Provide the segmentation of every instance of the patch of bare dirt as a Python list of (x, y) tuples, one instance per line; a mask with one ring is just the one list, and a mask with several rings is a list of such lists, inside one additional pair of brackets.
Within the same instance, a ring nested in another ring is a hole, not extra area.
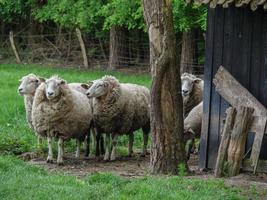
[(149, 157), (140, 157), (140, 155), (135, 155), (131, 157), (118, 157), (116, 161), (105, 161), (102, 159), (91, 158), (93, 159), (74, 158), (73, 155), (66, 155), (64, 158), (64, 166), (59, 166), (55, 163), (51, 164), (46, 162), (45, 158), (35, 158), (29, 161), (30, 164), (36, 165), (42, 167), (51, 171), (58, 171), (62, 172), (66, 174), (71, 174), (78, 177), (82, 177), (88, 175), (96, 173), (100, 173), (109, 172), (120, 176), (129, 177), (138, 177), (146, 175), (148, 172)]

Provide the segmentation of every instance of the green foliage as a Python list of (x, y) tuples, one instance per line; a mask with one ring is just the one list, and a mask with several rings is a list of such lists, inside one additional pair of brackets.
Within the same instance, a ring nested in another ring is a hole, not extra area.
[(135, 28), (140, 29), (144, 29), (145, 26), (143, 14), (143, 9), (141, 0), (110, 0), (107, 4), (103, 5), (101, 12), (100, 10), (101, 15), (105, 18), (104, 25), (104, 29), (109, 29), (113, 26), (116, 25), (121, 26), (125, 26), (129, 29), (133, 29)]
[(33, 7), (34, 1), (35, 0), (4, 0), (0, 1), (0, 19), (6, 22), (10, 22), (14, 20), (25, 19), (30, 16), (32, 5)]
[[(107, 74), (113, 75), (123, 82), (129, 82), (144, 85), (149, 87), (151, 82), (149, 76), (145, 75), (129, 75), (115, 72), (95, 71), (83, 71), (67, 69), (54, 68), (50, 67), (30, 66), (16, 65), (11, 64), (7, 65), (0, 65), (0, 72), (1, 76), (0, 83), (1, 87), (0, 94), (3, 98), (0, 98), (0, 149), (0, 153), (5, 154), (15, 154), (15, 155), (30, 151), (37, 151), (36, 141), (36, 137), (26, 122), (23, 98), (17, 94), (17, 88), (19, 84), (19, 79), (23, 76), (29, 73), (34, 73), (44, 77), (48, 77), (54, 74), (58, 74), (69, 82), (86, 82), (89, 80), (95, 80)], [(128, 137), (126, 136), (120, 136), (118, 143), (118, 150), (121, 155), (127, 155)], [(135, 135), (135, 150), (141, 148), (142, 144), (142, 135), (140, 130)], [(66, 146), (66, 151), (71, 152), (75, 152), (75, 141), (69, 141)], [(44, 146), (42, 149), (46, 154), (46, 141), (44, 141)]]
[(102, 3), (101, 1), (89, 0), (60, 0), (62, 1), (54, 0), (48, 0), (46, 5), (36, 9), (34, 12), (35, 18), (41, 22), (50, 21), (54, 22), (59, 25), (67, 28), (71, 28), (78, 27), (87, 31), (93, 30), (96, 24), (101, 23), (98, 12), (101, 9)]
[(175, 31), (177, 32), (181, 32), (186, 31), (193, 28), (199, 28), (203, 30), (207, 29), (206, 28), (207, 8), (205, 6), (201, 6), (194, 3), (192, 4), (187, 4), (186, 1), (180, 0), (173, 0), (173, 7), (174, 23)]
[(33, 166), (31, 166), (16, 158), (9, 156), (0, 156), (0, 195), (2, 200), (22, 199), (20, 200), (37, 199), (110, 199), (156, 199), (160, 200), (167, 199), (195, 199), (199, 200), (234, 199), (245, 199), (247, 198), (241, 195), (242, 190), (235, 187), (227, 187), (222, 180), (204, 180), (191, 178), (190, 180), (186, 178), (182, 179), (178, 176), (168, 177), (147, 177), (135, 179), (126, 179), (109, 174), (95, 174), (82, 178), (77, 178), (73, 176), (60, 173), (47, 172), (46, 170)]

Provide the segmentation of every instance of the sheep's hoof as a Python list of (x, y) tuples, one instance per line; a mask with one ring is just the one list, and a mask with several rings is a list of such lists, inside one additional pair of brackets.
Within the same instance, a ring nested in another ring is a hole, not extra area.
[(107, 162), (109, 161), (109, 158), (104, 158), (103, 160)]
[(115, 161), (116, 159), (115, 155), (114, 157), (112, 157), (111, 156), (110, 161)]
[(47, 161), (45, 162), (49, 163), (53, 163), (53, 160), (51, 159), (47, 159)]
[(59, 162), (57, 162), (58, 167), (59, 166), (63, 166), (63, 161)]

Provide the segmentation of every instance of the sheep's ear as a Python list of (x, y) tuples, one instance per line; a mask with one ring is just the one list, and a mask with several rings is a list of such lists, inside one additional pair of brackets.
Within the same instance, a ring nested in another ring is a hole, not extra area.
[(194, 83), (200, 83), (202, 80), (198, 78), (194, 80)]
[(41, 83), (46, 81), (46, 79), (42, 77), (38, 77), (40, 82)]
[(104, 81), (104, 87), (108, 87), (109, 83), (106, 81)]
[(64, 80), (61, 80), (60, 83), (61, 84), (65, 84), (68, 83)]
[(91, 87), (90, 86), (89, 84), (83, 84), (85, 83), (81, 84), (81, 87), (87, 90)]

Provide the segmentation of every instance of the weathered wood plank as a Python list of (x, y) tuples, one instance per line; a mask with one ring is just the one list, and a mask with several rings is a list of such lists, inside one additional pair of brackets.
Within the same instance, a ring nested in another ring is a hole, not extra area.
[(252, 148), (251, 156), (250, 157), (252, 166), (254, 167), (253, 172), (256, 173), (259, 157), (261, 149), (262, 142), (264, 134), (266, 130), (267, 117), (261, 117), (258, 124), (259, 130), (260, 131), (256, 132)]
[(238, 174), (240, 170), (245, 150), (245, 145), (249, 127), (253, 119), (253, 113), (254, 109), (252, 108), (240, 106), (237, 109), (237, 113), (235, 119), (235, 123), (232, 132), (228, 150), (228, 159), (227, 159), (229, 166), (229, 176), (234, 176)]
[(215, 10), (213, 9), (208, 9), (208, 14), (207, 37), (205, 47), (206, 51), (205, 52), (205, 57), (204, 78), (204, 90), (203, 113), (203, 117), (202, 130), (200, 142), (200, 152), (199, 167), (202, 169), (208, 167), (207, 164), (208, 156), (208, 148), (210, 120), (210, 112), (211, 96), (212, 80), (213, 54), (214, 34), (215, 14)]
[(267, 111), (265, 107), (246, 89), (222, 66), (218, 69), (218, 70), (213, 81), (214, 85), (215, 83), (216, 90), (220, 95), (234, 107), (242, 106), (246, 107), (250, 107), (254, 108), (254, 114), (257, 116), (267, 116)]
[[(260, 173), (267, 173), (267, 160), (260, 160), (258, 161), (257, 172)], [(251, 167), (251, 160), (249, 159), (245, 159), (243, 162), (242, 171), (248, 171), (253, 172), (254, 168), (255, 167)]]
[[(208, 165), (213, 167), (214, 168), (216, 163), (217, 153), (220, 142), (219, 140), (220, 128), (220, 110), (221, 98), (219, 94), (215, 92), (215, 88), (213, 84), (211, 95), (211, 110), (210, 115), (212, 119), (210, 122), (209, 133), (209, 138), (208, 143), (209, 141), (208, 150), (209, 154), (208, 159)], [(222, 65), (223, 55), (223, 45), (224, 23), (224, 15), (225, 9), (219, 8), (218, 8), (216, 13), (215, 15), (216, 21), (214, 33), (215, 34), (214, 39), (213, 62), (213, 68), (212, 77), (214, 77), (220, 65)]]
[(232, 130), (234, 125), (234, 122), (236, 114), (236, 109), (231, 107), (229, 108), (228, 108), (226, 112), (227, 114), (225, 125), (222, 134), (222, 136), (218, 152), (218, 154), (215, 169), (215, 177), (221, 177), (222, 175), (224, 164), (228, 148)]

